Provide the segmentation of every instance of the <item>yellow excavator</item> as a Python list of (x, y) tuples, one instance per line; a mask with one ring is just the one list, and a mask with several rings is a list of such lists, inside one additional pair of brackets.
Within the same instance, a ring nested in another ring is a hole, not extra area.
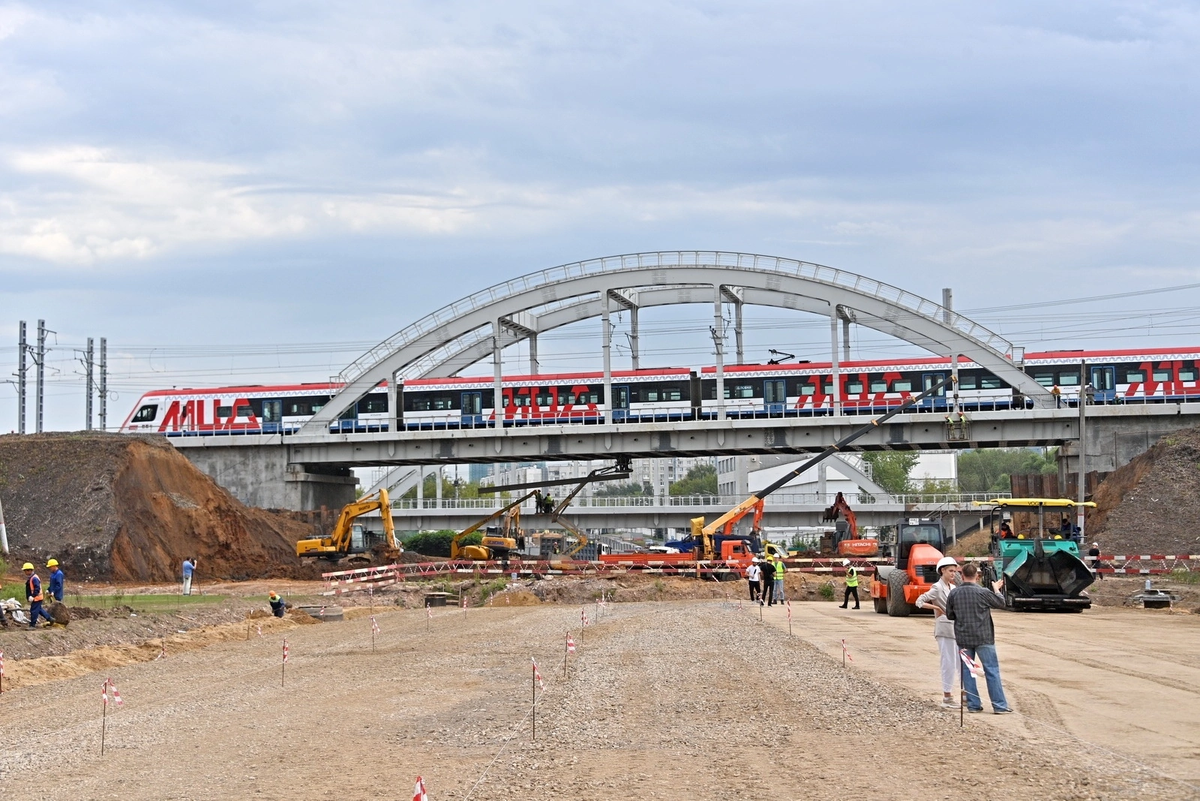
[[(404, 548), (396, 541), (390, 502), (386, 488), (378, 492), (347, 505), (342, 510), (333, 532), (329, 537), (301, 540), (296, 543), (296, 553), (299, 558), (313, 557), (331, 560), (339, 560), (347, 557), (359, 561), (370, 561), (372, 554), (390, 562), (398, 559)], [(385, 533), (385, 542), (372, 548), (366, 546), (365, 528), (360, 524), (352, 522), (357, 518), (375, 510), (380, 511)]]
[[(528, 493), (468, 527), (452, 539), (450, 547), (452, 560), (468, 560), (485, 561), (495, 559), (506, 560), (514, 553), (519, 551), (519, 538), (523, 538), (520, 529), (520, 506), (528, 499), (536, 496), (540, 501), (540, 492), (535, 490)], [(480, 545), (462, 545), (462, 541), (497, 518), (503, 518), (503, 522), (494, 535), (490, 529), (486, 530)]]

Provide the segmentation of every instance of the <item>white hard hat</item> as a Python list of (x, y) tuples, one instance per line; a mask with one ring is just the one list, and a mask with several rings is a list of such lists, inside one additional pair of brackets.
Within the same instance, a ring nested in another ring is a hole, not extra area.
[(1093, 542), (1092, 545), (1094, 547), (1099, 547), (1099, 546), (1098, 542)]
[(946, 556), (939, 560), (936, 565), (936, 570), (940, 572), (941, 569), (948, 566), (957, 566), (958, 564), (956, 560), (952, 557)]
[(842, 565), (845, 566), (850, 566), (851, 563), (849, 559), (843, 559), (842, 561)]

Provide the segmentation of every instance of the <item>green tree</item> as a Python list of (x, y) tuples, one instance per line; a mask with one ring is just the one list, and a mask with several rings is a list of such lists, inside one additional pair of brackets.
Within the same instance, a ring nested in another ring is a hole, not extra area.
[(672, 483), (668, 489), (671, 496), (717, 495), (717, 475), (715, 466), (711, 464), (699, 464), (690, 469), (683, 479)]
[[(437, 531), (422, 531), (408, 537), (404, 542), (405, 549), (427, 556), (450, 557), (451, 542), (460, 532), (453, 530), (439, 530)], [(480, 544), (483, 535), (477, 531), (464, 539), (459, 545), (463, 546)]]
[(906, 451), (879, 451), (862, 453), (862, 457), (865, 463), (871, 466), (872, 475), (876, 483), (892, 494), (904, 494), (911, 491), (909, 476), (919, 457), (918, 453)]
[(1009, 492), (1011, 488), (1011, 475), (1057, 473), (1057, 449), (1049, 449), (1044, 452), (1037, 449), (986, 449), (966, 452), (958, 457), (958, 475), (960, 488), (964, 492), (990, 493), (995, 492)]
[(594, 497), (628, 497), (653, 496), (653, 487), (648, 483), (624, 483), (622, 484), (606, 484), (599, 487), (593, 492)]

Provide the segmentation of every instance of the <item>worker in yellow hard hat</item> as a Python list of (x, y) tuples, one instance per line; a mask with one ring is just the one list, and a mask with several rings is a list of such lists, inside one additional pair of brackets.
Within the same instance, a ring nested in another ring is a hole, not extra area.
[(53, 619), (43, 607), (44, 598), (41, 579), (36, 575), (33, 563), (25, 562), (22, 569), (26, 577), (25, 587), (27, 600), (30, 605), (30, 628), (36, 628), (39, 617), (44, 617), (47, 621), (47, 626), (53, 625)]
[(49, 595), (56, 601), (61, 603), (64, 596), (64, 575), (56, 558), (50, 558), (47, 563), (47, 568), (51, 570), (49, 578)]
[(269, 601), (273, 616), (283, 618), (287, 607), (287, 602), (274, 591), (269, 593)]

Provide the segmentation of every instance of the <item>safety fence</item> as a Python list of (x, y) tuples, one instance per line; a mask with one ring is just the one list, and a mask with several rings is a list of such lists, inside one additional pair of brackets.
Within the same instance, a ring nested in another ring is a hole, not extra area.
[[(682, 576), (720, 581), (741, 579), (746, 571), (743, 563), (714, 560), (693, 560), (679, 561), (666, 559), (604, 562), (563, 560), (557, 561), (439, 561), (386, 565), (322, 573), (326, 586), (323, 595), (339, 595), (413, 580), (486, 578), (507, 576), (513, 578), (547, 578), (557, 576), (592, 576), (631, 573), (668, 576)], [(1102, 555), (1098, 558), (1085, 557), (1085, 561), (1098, 563), (1097, 573), (1119, 575), (1166, 575), (1177, 571), (1200, 572), (1200, 555)], [(847, 572), (842, 557), (788, 558), (785, 563), (789, 570), (807, 573), (840, 576)], [(876, 565), (890, 564), (890, 560), (882, 557), (863, 558), (853, 557), (849, 561), (862, 575), (874, 574)], [(987, 562), (994, 561), (993, 557), (969, 557), (964, 561)]]

